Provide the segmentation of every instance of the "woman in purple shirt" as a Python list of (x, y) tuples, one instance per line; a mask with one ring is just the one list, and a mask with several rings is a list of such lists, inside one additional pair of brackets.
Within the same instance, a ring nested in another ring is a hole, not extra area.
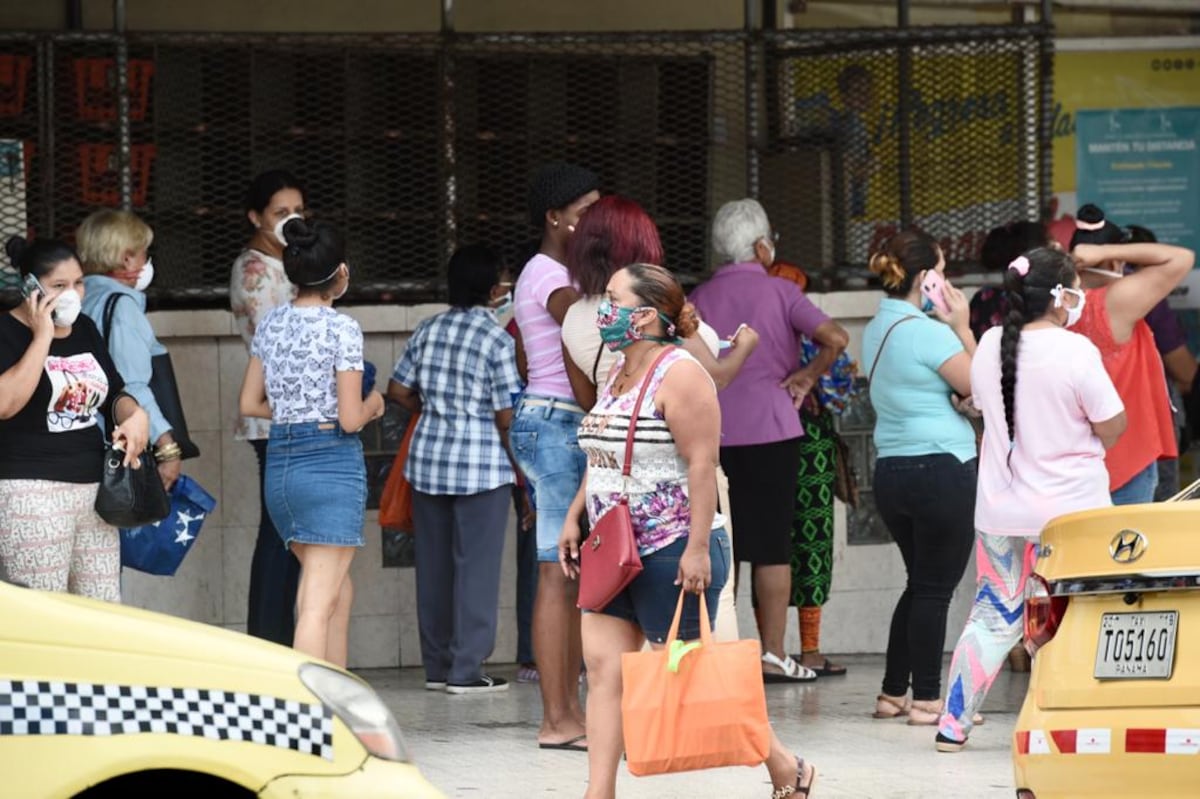
[[(719, 394), (722, 430), (720, 461), (730, 481), (730, 510), (736, 531), (734, 561), (751, 563), (756, 614), (763, 651), (764, 679), (769, 682), (814, 681), (816, 673), (794, 661), (784, 651), (784, 636), (791, 590), (791, 527), (799, 460), (799, 442), (804, 433), (797, 413), (803, 399), (848, 343), (847, 332), (812, 304), (795, 283), (773, 278), (766, 271), (775, 259), (774, 235), (763, 207), (751, 198), (727, 203), (718, 210), (713, 223), (713, 246), (727, 262), (705, 283), (694, 290), (690, 298), (700, 314), (722, 339), (734, 335), (739, 324), (746, 323), (758, 332), (761, 340), (736, 380)], [(809, 365), (798, 370), (801, 334), (817, 342), (821, 350)]]

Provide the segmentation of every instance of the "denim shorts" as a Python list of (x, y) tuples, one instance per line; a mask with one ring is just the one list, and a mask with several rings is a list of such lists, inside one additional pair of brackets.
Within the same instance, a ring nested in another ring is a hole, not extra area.
[[(527, 395), (518, 403), (510, 431), (510, 440), (516, 461), (532, 488), (536, 507), (536, 536), (539, 562), (558, 562), (558, 542), (569, 506), (579, 490), (586, 468), (586, 457), (578, 445), (577, 434), (583, 415), (572, 402)], [(547, 403), (534, 406), (525, 404), (528, 399)], [(556, 403), (567, 403), (567, 408)]]
[(364, 545), (363, 530), (367, 485), (361, 441), (357, 433), (345, 433), (335, 421), (288, 424), (272, 424), (267, 450), (264, 492), (267, 510), (285, 546), (296, 543), (360, 547)]
[[(679, 561), (688, 543), (686, 535), (662, 549), (642, 557), (643, 571), (599, 613), (628, 621), (638, 625), (651, 643), (664, 643), (673, 621), (680, 590), (674, 583), (677, 577)], [(724, 528), (711, 530), (710, 539), (711, 583), (705, 594), (710, 626), (714, 624), (721, 591), (729, 575), (732, 553), (730, 540)], [(694, 595), (685, 596), (679, 631), (680, 640), (696, 640), (699, 636), (699, 599)]]

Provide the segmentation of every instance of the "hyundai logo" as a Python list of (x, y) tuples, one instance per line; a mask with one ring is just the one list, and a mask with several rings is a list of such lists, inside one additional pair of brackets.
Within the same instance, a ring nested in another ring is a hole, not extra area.
[(1135, 530), (1125, 529), (1116, 534), (1111, 540), (1109, 549), (1112, 559), (1119, 563), (1131, 563), (1141, 558), (1148, 548), (1148, 540), (1143, 534)]

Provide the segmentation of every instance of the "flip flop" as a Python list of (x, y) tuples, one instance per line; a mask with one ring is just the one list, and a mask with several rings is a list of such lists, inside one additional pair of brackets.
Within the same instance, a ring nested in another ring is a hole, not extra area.
[[(840, 665), (831, 663), (829, 659), (825, 658), (823, 664), (819, 667), (808, 667), (820, 677), (843, 676), (847, 675), (847, 667)], [(801, 656), (794, 654), (790, 656), (797, 663), (801, 663)]]
[(587, 745), (578, 745), (580, 741), (584, 741), (587, 736), (583, 734), (563, 742), (557, 743), (538, 743), (539, 749), (548, 750), (558, 750), (567, 751), (588, 752)]

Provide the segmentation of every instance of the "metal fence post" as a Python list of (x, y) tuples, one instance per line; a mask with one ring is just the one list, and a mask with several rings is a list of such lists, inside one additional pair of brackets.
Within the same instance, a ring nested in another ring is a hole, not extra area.
[(761, 45), (761, 37), (756, 34), (756, 22), (759, 12), (761, 0), (745, 0), (744, 48), (745, 52), (745, 107), (746, 143), (746, 196), (757, 199), (760, 194), (759, 168), (760, 164), (759, 151), (758, 97), (759, 87), (759, 53)]
[(116, 52), (115, 56), (118, 140), (118, 167), (120, 199), (121, 209), (128, 210), (132, 209), (131, 138), (130, 109), (128, 79), (128, 44), (125, 32), (125, 0), (113, 0), (114, 29), (116, 36)]
[[(912, 152), (911, 129), (912, 120), (911, 97), (913, 79), (911, 38), (903, 37), (900, 42), (898, 54), (898, 113), (899, 117), (898, 142), (898, 157), (900, 216), (900, 229), (909, 228), (914, 221), (912, 190)], [(902, 31), (909, 30), (909, 0), (897, 0), (898, 27)]]

